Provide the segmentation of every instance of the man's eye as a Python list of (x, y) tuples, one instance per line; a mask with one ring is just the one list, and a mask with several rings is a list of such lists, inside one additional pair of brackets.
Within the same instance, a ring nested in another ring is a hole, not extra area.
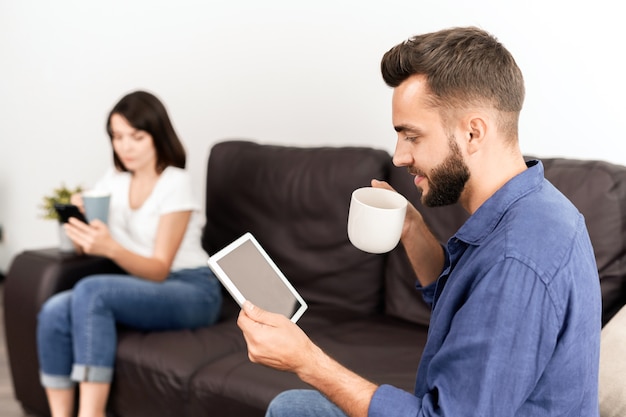
[(418, 137), (416, 136), (408, 136), (404, 139), (407, 141), (413, 143), (417, 141), (418, 139)]

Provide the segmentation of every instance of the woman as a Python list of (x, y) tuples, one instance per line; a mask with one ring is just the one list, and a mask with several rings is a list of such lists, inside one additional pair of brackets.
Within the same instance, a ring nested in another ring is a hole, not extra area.
[[(39, 313), (37, 335), (41, 377), (53, 417), (69, 417), (73, 415), (75, 384), (79, 384), (79, 416), (104, 416), (115, 360), (117, 324), (147, 331), (192, 328), (210, 325), (217, 320), (221, 304), (221, 292), (219, 283), (206, 264), (207, 256), (201, 246), (201, 222), (199, 207), (193, 196), (188, 175), (185, 170), (185, 151), (174, 130), (164, 106), (154, 95), (139, 90), (123, 97), (109, 113), (107, 129), (112, 144), (115, 169), (111, 169), (94, 187), (94, 191), (110, 193), (110, 211), (108, 224), (94, 219), (89, 225), (72, 218), (65, 226), (68, 235), (78, 249), (86, 254), (108, 257), (129, 275), (95, 275), (83, 279), (71, 290), (57, 294), (46, 302)], [(82, 199), (77, 194), (71, 201), (82, 208)]]

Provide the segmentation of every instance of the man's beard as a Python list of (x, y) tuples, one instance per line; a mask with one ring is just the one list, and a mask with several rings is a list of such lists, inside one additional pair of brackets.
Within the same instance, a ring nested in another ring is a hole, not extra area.
[(450, 153), (443, 162), (431, 170), (430, 174), (427, 178), (429, 186), (429, 192), (422, 195), (421, 201), (425, 206), (432, 207), (436, 207), (449, 205), (457, 203), (470, 177), (469, 169), (463, 159), (459, 148), (452, 135), (449, 139)]

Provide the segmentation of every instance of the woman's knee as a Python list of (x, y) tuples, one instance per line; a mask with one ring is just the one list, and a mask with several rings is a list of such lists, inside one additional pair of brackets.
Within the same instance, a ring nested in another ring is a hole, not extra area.
[(38, 314), (38, 321), (42, 326), (51, 327), (47, 324), (52, 324), (69, 319), (71, 303), (71, 291), (65, 291), (54, 295), (43, 304)]
[(76, 284), (73, 290), (73, 297), (71, 307), (71, 313), (77, 323), (90, 316), (95, 311), (104, 311), (109, 309), (107, 300), (111, 295), (111, 290), (114, 285), (113, 280), (109, 279), (111, 277), (104, 275), (94, 275), (83, 279)]
[(55, 339), (61, 334), (65, 334), (69, 332), (71, 327), (71, 292), (67, 291), (55, 295), (47, 300), (43, 305), (40, 310), (37, 317), (37, 337), (38, 343), (44, 343), (49, 340)]
[(81, 305), (91, 305), (96, 300), (101, 299), (111, 293), (111, 290), (119, 286), (120, 277), (113, 275), (92, 275), (81, 280), (73, 287), (73, 303), (75, 309), (77, 303)]
[(76, 283), (73, 290), (74, 294), (80, 295), (82, 296), (90, 294), (98, 293), (101, 289), (105, 289), (110, 287), (113, 280), (111, 276), (105, 275), (93, 275), (82, 279)]

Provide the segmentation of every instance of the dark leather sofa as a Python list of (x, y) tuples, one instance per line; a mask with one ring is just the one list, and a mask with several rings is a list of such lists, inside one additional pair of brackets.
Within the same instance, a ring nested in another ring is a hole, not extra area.
[[(360, 147), (327, 147), (307, 148), (265, 145), (244, 141), (226, 141), (213, 146), (209, 156), (206, 187), (206, 223), (202, 243), (208, 253), (213, 253), (245, 232), (252, 232), (309, 304), (309, 309), (298, 323), (326, 352), (353, 370), (378, 383), (389, 383), (411, 391), (428, 328), (429, 310), (413, 287), (415, 280), (401, 245), (387, 255), (372, 255), (357, 250), (348, 242), (346, 224), (350, 195), (358, 187), (369, 185), (371, 178), (385, 179), (420, 208), (428, 224), (443, 243), (463, 223), (467, 215), (459, 206), (430, 209), (421, 207), (412, 179), (404, 169), (394, 168), (386, 151)], [(203, 416), (262, 416), (269, 401), (282, 390), (306, 386), (294, 376), (250, 363), (242, 336), (236, 325), (237, 306), (226, 292), (221, 321), (212, 327), (185, 331), (145, 333), (120, 328), (115, 376), (108, 407), (111, 417)], [(36, 315), (43, 302), (56, 292), (72, 287), (82, 276), (118, 268), (104, 259), (60, 253), (57, 249), (29, 250), (16, 256), (7, 274), (4, 295), (6, 339), (16, 397), (26, 411), (40, 416), (48, 415), (47, 401), (39, 384), (35, 340)], [(602, 162), (556, 158), (543, 160), (547, 177), (572, 200), (586, 217), (597, 260), (603, 296), (603, 320), (605, 324), (626, 301), (626, 167)]]

